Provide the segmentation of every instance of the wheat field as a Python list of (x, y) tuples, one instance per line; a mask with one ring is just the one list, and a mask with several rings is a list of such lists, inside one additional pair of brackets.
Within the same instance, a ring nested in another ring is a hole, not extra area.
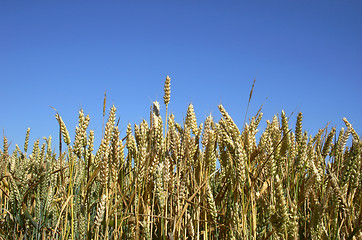
[[(314, 137), (302, 128), (302, 112), (297, 115), (295, 128), (288, 127), (291, 120), (284, 111), (274, 116), (257, 140), (256, 135), (263, 115), (260, 110), (249, 122), (240, 128), (222, 105), (218, 105), (222, 118), (216, 122), (210, 114), (202, 123), (198, 123), (192, 103), (188, 107), (184, 122), (177, 123), (173, 114), (168, 113), (171, 79), (167, 76), (164, 87), (164, 102), (167, 114), (161, 116), (158, 102), (154, 102), (150, 109), (150, 119), (134, 125), (128, 124), (126, 133), (121, 134), (116, 119), (116, 109), (113, 105), (105, 122), (100, 147), (94, 148), (94, 131), (87, 129), (91, 118), (80, 109), (79, 124), (75, 130), (75, 138), (71, 140), (66, 126), (58, 112), (55, 117), (59, 124), (61, 142), (58, 156), (53, 150), (51, 137), (38, 140), (29, 148), (29, 128), (26, 133), (25, 144), (10, 153), (8, 139), (4, 136), (0, 159), (0, 239), (205, 239), (362, 239), (362, 144), (358, 135), (348, 120), (344, 118), (345, 128), (340, 129), (324, 127)], [(103, 116), (107, 112), (104, 103)]]

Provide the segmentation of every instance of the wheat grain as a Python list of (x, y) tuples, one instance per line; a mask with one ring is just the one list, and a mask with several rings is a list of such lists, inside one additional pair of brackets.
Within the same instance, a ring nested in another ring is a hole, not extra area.
[(347, 119), (347, 118), (344, 117), (343, 120), (345, 124), (346, 125), (349, 132), (351, 132), (351, 133), (353, 137), (356, 141), (360, 141), (359, 137), (355, 130), (352, 126), (353, 125), (349, 123)]
[(322, 155), (324, 159), (328, 154), (329, 151), (332, 144), (333, 138), (335, 136), (336, 128), (332, 128), (331, 132), (328, 135), (322, 150)]
[(94, 224), (98, 227), (102, 224), (101, 223), (103, 220), (105, 209), (106, 202), (107, 198), (108, 197), (104, 194), (101, 199), (99, 203), (96, 215)]
[(27, 130), (25, 139), (24, 148), (24, 152), (27, 152), (28, 148), (29, 141), (30, 129), (31, 128), (27, 128)]
[(193, 105), (190, 103), (187, 110), (187, 114), (186, 116), (185, 123), (187, 127), (191, 128), (192, 131), (194, 135), (198, 135), (198, 130), (196, 118)]
[(295, 138), (297, 143), (298, 143), (299, 145), (302, 140), (302, 122), (303, 116), (301, 112), (299, 112), (297, 118), (297, 120), (295, 130)]
[(165, 81), (164, 90), (164, 102), (167, 108), (168, 103), (169, 105), (170, 97), (170, 92), (171, 94), (170, 87), (170, 82), (171, 80), (169, 76), (167, 76)]
[(217, 211), (215, 202), (211, 188), (209, 184), (207, 184), (206, 187), (206, 191), (208, 207), (210, 209), (209, 212), (213, 221), (216, 222), (217, 220)]
[(230, 116), (226, 111), (222, 105), (220, 104), (218, 107), (222, 115), (230, 128), (231, 132), (232, 135), (234, 140), (238, 139), (237, 138), (240, 134), (240, 132), (237, 126), (233, 120)]
[(55, 116), (59, 123), (62, 135), (63, 135), (64, 142), (68, 145), (70, 144), (70, 138), (69, 133), (62, 119), (58, 113)]

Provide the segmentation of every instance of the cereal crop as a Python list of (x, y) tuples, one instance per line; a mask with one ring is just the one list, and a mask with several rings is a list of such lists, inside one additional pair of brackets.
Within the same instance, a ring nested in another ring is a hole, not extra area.
[[(166, 113), (163, 117), (157, 101), (150, 107), (150, 120), (123, 127), (127, 130), (121, 134), (116, 118), (116, 107), (112, 106), (105, 121), (100, 146), (94, 146), (95, 132), (88, 129), (90, 116), (79, 110), (79, 124), (75, 130), (75, 138), (71, 139), (66, 124), (57, 112), (55, 118), (58, 123), (63, 144), (59, 144), (60, 155), (54, 152), (51, 137), (40, 140), (29, 146), (30, 129), (27, 129), (24, 146), (16, 145), (15, 151), (9, 152), (9, 140), (4, 136), (0, 157), (0, 239), (356, 239), (362, 239), (362, 142), (351, 124), (344, 118), (345, 127), (340, 130), (327, 126), (313, 136), (303, 129), (302, 112), (292, 119), (283, 111), (274, 116), (257, 139), (256, 134), (263, 115), (260, 110), (245, 126), (237, 126), (227, 111), (227, 106), (218, 105), (222, 117), (217, 121), (210, 115), (201, 123), (196, 118), (193, 104), (188, 106), (184, 122), (176, 123), (174, 114), (168, 112), (171, 96), (171, 79), (167, 76), (164, 86)], [(295, 122), (295, 128), (290, 128), (291, 121)]]

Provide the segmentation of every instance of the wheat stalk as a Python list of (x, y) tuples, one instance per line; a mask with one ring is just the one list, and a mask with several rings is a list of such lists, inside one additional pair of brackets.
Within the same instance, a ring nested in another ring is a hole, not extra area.
[[(60, 140), (66, 143), (67, 151), (54, 152), (51, 137), (36, 140), (30, 154), (28, 154), (30, 128), (27, 129), (23, 151), (17, 144), (12, 151), (8, 140), (4, 135), (0, 158), (0, 238), (9, 239), (206, 239), (361, 239), (360, 221), (362, 214), (362, 187), (361, 160), (362, 144), (356, 131), (346, 118), (342, 119), (346, 126), (340, 130), (337, 137), (334, 126), (328, 134), (327, 127), (321, 128), (315, 136), (311, 136), (302, 127), (303, 113), (297, 114), (295, 127), (291, 129), (289, 125), (291, 120), (284, 111), (269, 120), (265, 129), (260, 129), (259, 124), (263, 115), (260, 111), (240, 128), (222, 105), (218, 106), (222, 117), (217, 121), (210, 115), (198, 126), (194, 106), (189, 104), (184, 123), (178, 123), (174, 114), (167, 114), (170, 100), (170, 77), (166, 76), (164, 102), (166, 106), (166, 118), (162, 119), (160, 105), (157, 101), (153, 102), (150, 113), (150, 125), (144, 120), (139, 124), (120, 126), (116, 122), (116, 107), (112, 106), (100, 137), (100, 145), (95, 147), (96, 133), (88, 129), (90, 117), (80, 110), (78, 116), (78, 124), (72, 141), (63, 120), (57, 112), (56, 117), (60, 127)], [(106, 113), (106, 102), (104, 97), (103, 117)], [(351, 146), (348, 141), (351, 134), (353, 138)], [(255, 139), (259, 130), (261, 138)]]

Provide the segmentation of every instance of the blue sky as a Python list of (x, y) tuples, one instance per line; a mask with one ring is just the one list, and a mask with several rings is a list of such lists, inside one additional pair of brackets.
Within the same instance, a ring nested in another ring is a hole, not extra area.
[(199, 124), (212, 112), (216, 120), (220, 117), (217, 107), (221, 102), (241, 128), (243, 123), (252, 82), (256, 80), (248, 117), (253, 116), (262, 104), (264, 115), (260, 129), (264, 131), (265, 121), (284, 110), (289, 115), (294, 112), (289, 125), (294, 128), (297, 112), (303, 111), (303, 128), (313, 135), (328, 123), (339, 128), (344, 126), (342, 118), (346, 116), (358, 133), (362, 134), (362, 114), (360, 104), (362, 100), (362, 2), (356, 0), (336, 1), (199, 1), (0, 1), (0, 81), (2, 101), (0, 115), (0, 128), (12, 143), (12, 150), (16, 143), (22, 148), (27, 127), (31, 128), (31, 142), (52, 135), (54, 149), (58, 147), (58, 124), (54, 116), (56, 112), (48, 106), (56, 108), (65, 122), (72, 137), (78, 121), (78, 112), (81, 107), (91, 118), (90, 129), (94, 129), (98, 144), (101, 136), (103, 95), (107, 91), (107, 110), (113, 104), (118, 108), (117, 114), (120, 118), (120, 127), (124, 135), (127, 123), (140, 123), (144, 118), (148, 120), (150, 106), (155, 99), (161, 102), (161, 110), (164, 115), (163, 88), (166, 75), (171, 76), (171, 100), (169, 108), (179, 122), (183, 121), (189, 102), (194, 105)]

